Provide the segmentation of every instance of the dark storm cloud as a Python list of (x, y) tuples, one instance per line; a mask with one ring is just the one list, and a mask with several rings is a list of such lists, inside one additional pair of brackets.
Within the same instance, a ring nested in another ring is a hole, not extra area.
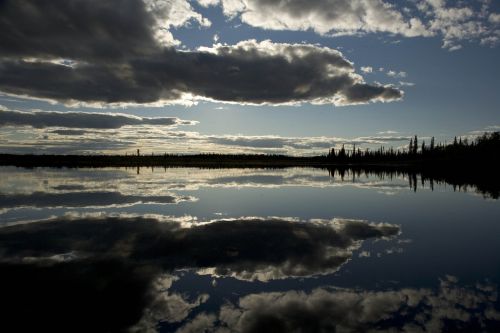
[(277, 104), (309, 101), (321, 104), (327, 103), (346, 104), (366, 102), (380, 100), (389, 101), (401, 98), (403, 93), (395, 88), (375, 85), (358, 84), (360, 78), (353, 74), (352, 65), (345, 60), (340, 53), (325, 50), (313, 46), (287, 45), (287, 55), (273, 53), (284, 49), (268, 42), (264, 45), (253, 42), (247, 42), (248, 47), (235, 53), (181, 52), (174, 50), (163, 51), (160, 55), (134, 60), (124, 66), (112, 65), (84, 64), (73, 67), (53, 63), (4, 61), (0, 66), (0, 90), (11, 94), (32, 96), (71, 103), (79, 101), (89, 103), (154, 103), (160, 101), (171, 101), (183, 98), (183, 93), (220, 101), (259, 104)]
[(26, 207), (31, 207), (42, 208), (46, 207), (50, 208), (57, 207), (103, 207), (117, 205), (122, 205), (143, 203), (171, 204), (190, 199), (189, 197), (180, 197), (168, 195), (160, 196), (161, 195), (151, 196), (127, 195), (116, 192), (103, 192), (68, 192), (60, 193), (36, 192), (29, 194), (0, 194), (0, 211), (4, 209), (10, 209)]
[(365, 84), (359, 84), (357, 83), (346, 89), (345, 93), (345, 97), (348, 103), (364, 103), (368, 102), (372, 100), (389, 101), (395, 100), (401, 98), (401, 92), (397, 89), (390, 87)]
[(151, 14), (147, 12), (142, 0), (31, 0), (25, 1), (5, 0), (0, 2), (0, 57), (9, 57), (13, 58), (30, 57), (49, 59), (60, 58), (88, 61), (116, 61), (135, 55), (142, 55), (153, 52), (157, 47), (152, 30), (154, 20)]
[[(186, 102), (204, 98), (226, 102), (258, 104), (275, 104), (309, 102), (321, 104), (332, 103), (339, 105), (375, 101), (390, 101), (402, 98), (402, 92), (395, 88), (364, 83), (361, 77), (354, 73), (354, 67), (340, 52), (327, 48), (303, 44), (280, 44), (269, 42), (244, 41), (232, 46), (220, 45), (195, 51), (180, 52), (169, 46), (160, 46), (155, 36), (155, 17), (140, 0), (86, 1), (81, 0), (61, 1), (7, 1), (0, 6), (0, 36), (2, 40), (0, 51), (0, 90), (11, 94), (53, 100), (68, 104), (85, 103), (89, 104), (158, 103)], [(113, 12), (113, 5), (120, 9)]]
[[(78, 112), (46, 112), (42, 111), (30, 112), (25, 112), (8, 110), (4, 111), (0, 110), (0, 126), (31, 126), (35, 128), (57, 127), (78, 128), (109, 129), (114, 129), (129, 125), (157, 125), (168, 126), (193, 124), (193, 122), (183, 120), (174, 117), (148, 118), (134, 116), (123, 114), (110, 114)], [(84, 135), (86, 131), (54, 130), (53, 133), (64, 135)]]
[[(179, 269), (186, 268), (209, 269), (212, 274), (233, 276), (244, 279), (256, 279), (265, 280), (295, 276), (307, 276), (334, 272), (352, 256), (352, 251), (359, 247), (359, 242), (367, 239), (397, 236), (400, 230), (399, 226), (386, 224), (373, 224), (363, 221), (343, 220), (332, 222), (296, 222), (279, 219), (267, 219), (245, 218), (234, 220), (222, 220), (189, 228), (182, 228), (179, 222), (160, 222), (151, 218), (78, 218), (67, 221), (60, 220), (0, 228), (0, 252), (5, 260), (35, 256), (47, 256), (71, 252), (81, 253), (88, 257), (125, 257), (138, 263), (154, 263), (166, 269)], [(30, 234), (30, 241), (18, 242), (19, 236)]]

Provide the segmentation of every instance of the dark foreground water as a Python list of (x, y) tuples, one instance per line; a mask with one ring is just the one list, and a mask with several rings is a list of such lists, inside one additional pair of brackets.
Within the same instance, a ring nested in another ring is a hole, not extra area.
[(444, 183), (422, 184), (418, 178), (401, 175), (341, 175), (318, 169), (290, 169), (268, 170), (235, 169), (207, 170), (183, 168), (168, 169), (62, 169), (23, 169), (0, 167), (0, 331), (128, 332), (169, 331), (190, 332), (375, 332), (500, 331), (500, 306), (498, 296), (500, 277), (500, 202), (470, 188), (460, 190)]

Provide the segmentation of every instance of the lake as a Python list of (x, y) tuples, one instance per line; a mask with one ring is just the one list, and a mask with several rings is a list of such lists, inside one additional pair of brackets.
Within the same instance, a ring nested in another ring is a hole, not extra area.
[(21, 330), (132, 332), (248, 332), (403, 331), (407, 332), (462, 331), (500, 331), (500, 302), (497, 295), (500, 276), (500, 204), (497, 198), (472, 186), (461, 187), (402, 173), (367, 173), (309, 168), (258, 169), (136, 168), (69, 169), (1, 167), (0, 172), (0, 293), (2, 297), (2, 326), (16, 325)]

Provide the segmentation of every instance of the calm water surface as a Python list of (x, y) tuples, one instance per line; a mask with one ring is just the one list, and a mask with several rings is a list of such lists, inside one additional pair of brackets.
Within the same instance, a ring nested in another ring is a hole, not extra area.
[(161, 169), (27, 169), (0, 167), (0, 292), (2, 296), (2, 325), (16, 325), (23, 330), (131, 332), (154, 331), (204, 332), (377, 331), (433, 332), (438, 331), (500, 331), (500, 306), (497, 293), (500, 278), (500, 201), (474, 192), (475, 188), (461, 189), (442, 183), (418, 183), (417, 191), (404, 175), (341, 175), (318, 169), (223, 169), (209, 170), (185, 168)]

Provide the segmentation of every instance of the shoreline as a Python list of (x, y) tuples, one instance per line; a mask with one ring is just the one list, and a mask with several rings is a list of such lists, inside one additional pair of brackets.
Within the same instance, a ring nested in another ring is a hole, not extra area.
[(234, 168), (276, 168), (299, 167), (328, 168), (375, 168), (416, 169), (432, 167), (429, 162), (435, 162), (433, 168), (437, 166), (445, 166), (455, 162), (450, 160), (439, 160), (431, 161), (427, 160), (379, 161), (356, 162), (348, 161), (331, 161), (325, 156), (302, 157), (278, 155), (223, 155), (209, 154), (187, 155), (161, 155), (149, 156), (145, 155), (137, 156), (131, 155), (127, 156), (121, 155), (36, 155), (0, 154), (0, 166), (33, 167), (54, 167), (83, 168), (88, 167), (92, 168), (107, 167), (195, 167)]

